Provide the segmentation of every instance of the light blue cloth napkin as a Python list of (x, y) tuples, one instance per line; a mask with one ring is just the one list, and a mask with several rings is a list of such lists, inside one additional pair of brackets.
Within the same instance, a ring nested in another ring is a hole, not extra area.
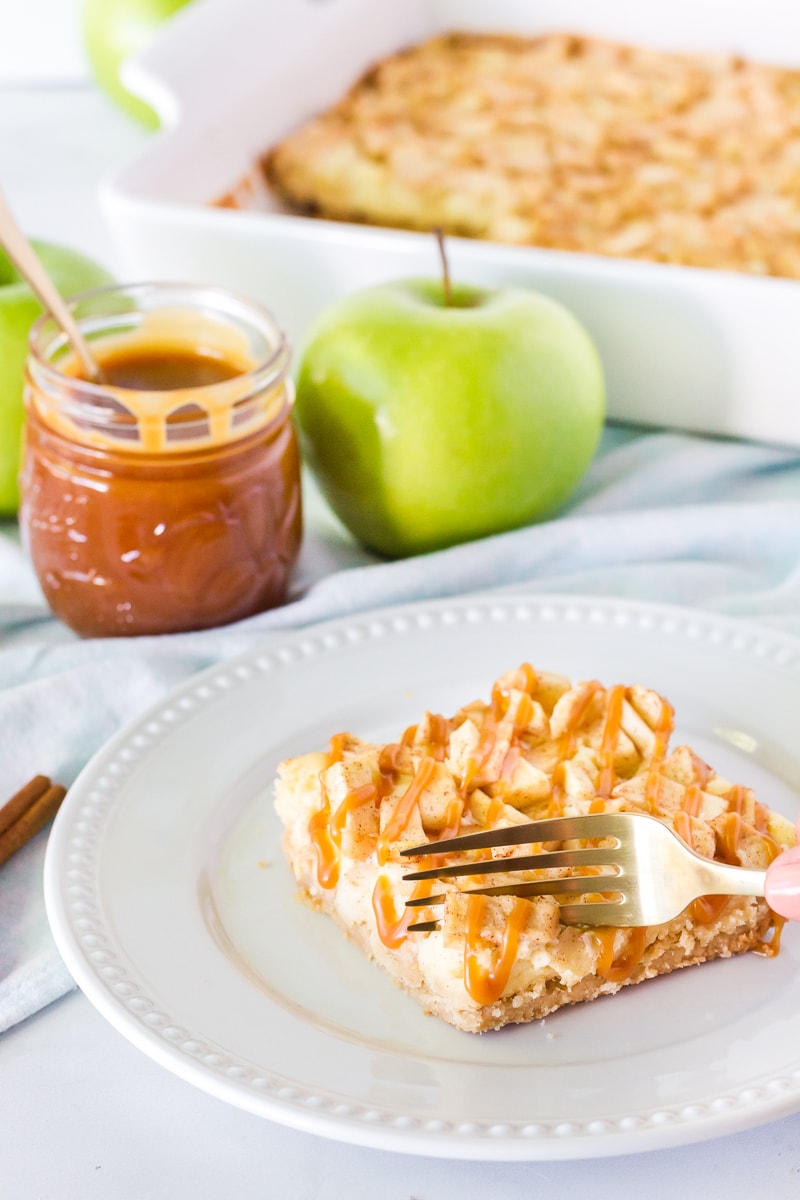
[[(0, 527), (0, 798), (9, 796), (35, 773), (45, 773), (68, 785), (97, 748), (121, 726), (194, 672), (257, 645), (281, 631), (388, 604), (501, 588), (542, 592), (623, 596), (692, 606), (757, 620), (800, 635), (800, 454), (784, 449), (680, 435), (609, 428), (593, 466), (567, 510), (557, 520), (435, 554), (393, 563), (379, 562), (353, 544), (308, 488), (309, 527), (292, 601), (283, 608), (218, 631), (158, 638), (80, 641), (48, 615), (13, 526)], [(45, 832), (0, 869), (0, 1031), (28, 1016), (73, 986), (49, 934), (40, 891)]]

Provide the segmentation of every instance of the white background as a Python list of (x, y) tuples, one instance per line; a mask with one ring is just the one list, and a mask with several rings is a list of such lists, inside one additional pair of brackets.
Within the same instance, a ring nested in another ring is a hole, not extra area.
[(3, 14), (3, 31), (0, 40), (0, 84), (23, 83), (45, 80), (55, 83), (72, 83), (87, 79), (89, 72), (79, 35), (79, 14), (80, 0), (2, 0), (0, 8), (9, 10)]
[[(617, 1160), (558, 1164), (452, 1164), (354, 1149), (274, 1126), (210, 1098), (151, 1062), (114, 1032), (77, 992), (0, 1037), (0, 1127), (3, 1137), (0, 1195), (5, 1200), (92, 1200), (158, 1200), (162, 1197), (208, 1200), (267, 1197), (271, 1200), (454, 1200), (527, 1200), (536, 1195), (601, 1200), (646, 1196), (650, 1199), (750, 1200), (759, 1194), (782, 1200), (800, 1195), (800, 1152), (796, 1117), (716, 1142)], [(95, 188), (102, 176), (134, 154), (147, 137), (91, 86), (78, 35), (78, 0), (0, 0), (3, 18), (0, 42), (0, 183), (28, 233), (74, 245), (113, 266), (114, 248), (95, 207)]]

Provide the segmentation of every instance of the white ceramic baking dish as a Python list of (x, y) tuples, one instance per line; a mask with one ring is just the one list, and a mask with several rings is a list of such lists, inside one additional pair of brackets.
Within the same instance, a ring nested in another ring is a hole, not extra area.
[[(679, 50), (717, 50), (800, 67), (800, 21), (796, 0), (673, 0), (667, 5), (631, 0), (271, 0), (198, 0), (172, 20), (143, 57), (128, 64), (127, 81), (160, 112), (164, 127), (139, 157), (102, 187), (102, 204), (131, 276), (215, 282), (239, 290), (270, 306), (296, 343), (301, 341), (313, 317), (343, 293), (391, 277), (437, 273), (434, 240), (423, 234), (372, 228), (289, 215), (264, 197), (264, 212), (223, 210), (209, 205), (237, 183), (271, 144), (304, 119), (335, 101), (367, 66), (384, 55), (439, 31), (455, 28), (536, 32), (567, 30)], [(451, 238), (451, 269), (464, 282), (533, 286), (563, 301), (584, 321), (598, 343), (608, 378), (610, 416), (621, 420), (683, 428), (800, 446), (800, 283)]]

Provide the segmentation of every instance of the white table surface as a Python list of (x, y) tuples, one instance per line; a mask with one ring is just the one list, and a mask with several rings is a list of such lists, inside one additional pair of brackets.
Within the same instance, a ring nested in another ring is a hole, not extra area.
[[(630, 1157), (568, 1163), (494, 1164), (454, 1163), (364, 1150), (292, 1131), (241, 1112), (203, 1093), (154, 1064), (111, 1028), (79, 993), (75, 992), (0, 1037), (0, 1197), (82, 1200), (103, 1196), (123, 1200), (192, 1196), (198, 1200), (263, 1196), (291, 1200), (328, 1200), (379, 1196), (388, 1200), (529, 1200), (534, 1193), (601, 1200), (642, 1195), (651, 1199), (751, 1200), (756, 1195), (779, 1200), (800, 1195), (800, 1117), (786, 1119), (748, 1132), (702, 1144)], [(114, 268), (115, 250), (94, 202), (96, 183), (107, 171), (133, 154), (146, 136), (80, 79), (62, 80), (58, 85), (0, 80), (0, 173), (3, 187), (28, 233), (81, 247)]]

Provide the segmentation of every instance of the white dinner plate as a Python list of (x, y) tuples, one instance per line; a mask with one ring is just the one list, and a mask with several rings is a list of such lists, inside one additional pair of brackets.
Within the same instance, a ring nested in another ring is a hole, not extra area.
[(800, 642), (779, 633), (711, 615), (615, 600), (506, 596), (424, 604), (359, 616), (272, 640), (264, 648), (196, 677), (107, 743), (68, 791), (49, 843), (44, 877), (49, 918), (62, 956), (87, 997), (124, 1036), (169, 1070), (224, 1100), (269, 1119), (329, 1137), (391, 1150), (472, 1159), (551, 1159), (616, 1154), (680, 1144), (741, 1130), (800, 1108), (800, 929), (789, 927), (776, 959), (750, 954), (675, 973), (531, 1024), (482, 1035), (461, 1033), (424, 1013), (351, 945), (330, 921), (297, 902), (292, 878), (281, 854), (269, 789), (279, 760), (325, 745), (342, 728), (379, 741), (395, 736), (426, 708), (447, 713), (488, 691), (497, 674), (524, 661), (582, 679), (648, 684), (668, 696), (676, 707), (676, 732), (727, 777), (754, 787), (767, 803), (794, 818), (800, 789)]

